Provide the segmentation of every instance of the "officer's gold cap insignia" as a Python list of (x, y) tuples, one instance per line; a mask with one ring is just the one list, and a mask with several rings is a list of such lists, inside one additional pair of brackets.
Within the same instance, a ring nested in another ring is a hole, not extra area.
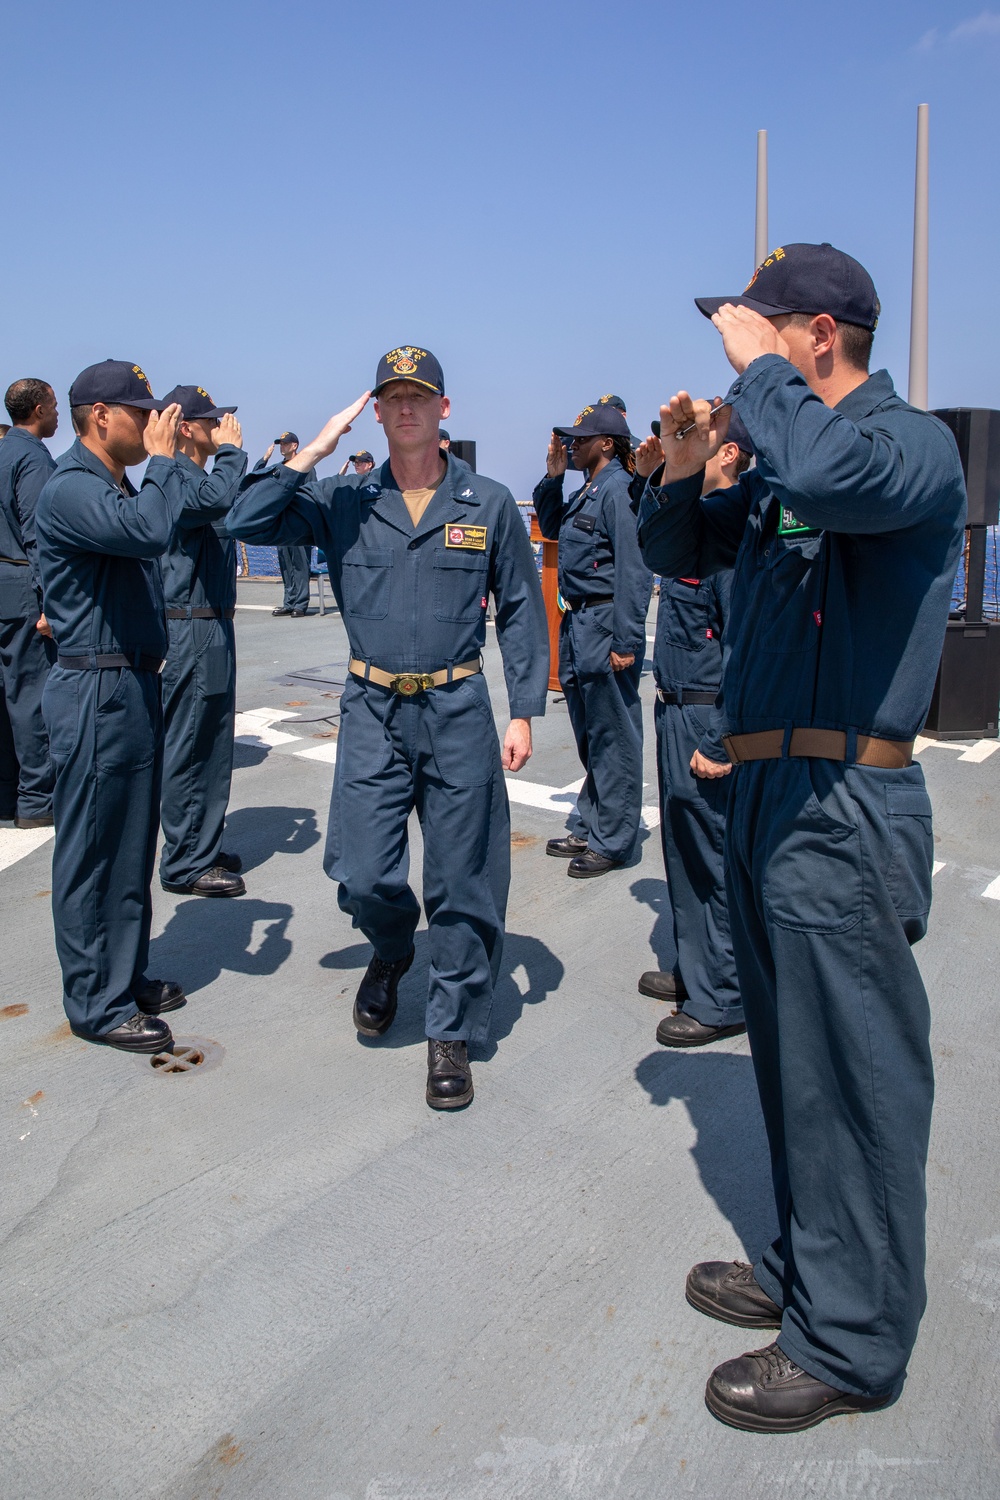
[(413, 376), (417, 371), (419, 361), (425, 358), (427, 351), (409, 346), (391, 351), (386, 356), (386, 360), (397, 376)]
[(613, 393), (606, 393), (599, 398), (599, 404), (604, 405), (608, 404), (613, 398)]
[(754, 274), (744, 290), (744, 294), (748, 293), (758, 278), (762, 270), (785, 258), (785, 252), (782, 247), (778, 247), (756, 268)]
[(197, 393), (207, 400), (210, 404), (214, 404), (208, 392), (203, 388), (197, 386)]
[(147, 377), (139, 365), (133, 365), (133, 372), (144, 385), (151, 396), (153, 394)]
[(573, 425), (578, 426), (582, 424), (585, 417), (593, 413), (595, 407), (591, 406), (586, 406), (580, 413), (575, 420)]

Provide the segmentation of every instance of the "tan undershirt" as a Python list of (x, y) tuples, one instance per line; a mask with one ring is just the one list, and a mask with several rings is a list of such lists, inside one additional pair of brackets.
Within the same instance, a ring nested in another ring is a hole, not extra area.
[(401, 492), (414, 528), (418, 526), (429, 504), (445, 476), (443, 475), (435, 485), (430, 487), (405, 490)]

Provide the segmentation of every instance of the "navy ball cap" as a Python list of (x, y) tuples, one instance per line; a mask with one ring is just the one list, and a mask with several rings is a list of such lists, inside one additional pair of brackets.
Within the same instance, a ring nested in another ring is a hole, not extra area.
[(162, 404), (153, 395), (148, 379), (139, 365), (126, 361), (108, 359), (84, 369), (72, 383), (69, 394), (70, 407), (87, 406), (98, 402), (110, 405), (125, 405), (147, 410), (159, 409)]
[(828, 314), (838, 322), (851, 323), (874, 332), (879, 319), (880, 305), (872, 279), (863, 266), (854, 258), (825, 242), (821, 244), (796, 243), (775, 249), (756, 270), (743, 293), (734, 296), (695, 298), (696, 305), (706, 317), (711, 317), (726, 303), (748, 307), (766, 317), (789, 313)]

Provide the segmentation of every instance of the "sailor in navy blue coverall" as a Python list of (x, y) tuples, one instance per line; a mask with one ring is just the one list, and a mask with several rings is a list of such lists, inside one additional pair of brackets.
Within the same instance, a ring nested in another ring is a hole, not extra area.
[[(423, 888), (431, 962), (425, 1026), (429, 1040), (428, 1104), (435, 1108), (458, 1108), (473, 1098), (466, 1043), (485, 1039), (501, 956), (509, 872), (509, 812), (503, 769), (518, 770), (531, 753), (530, 718), (544, 713), (548, 678), (547, 632), (540, 586), (525, 527), (509, 490), (439, 452), (437, 427), (450, 408), (438, 363), (428, 351), (406, 346), (385, 355), (378, 365), (376, 414), (386, 431), (390, 458), (374, 472), (310, 481), (302, 471), (328, 456), (368, 398), (356, 402), (285, 466), (248, 477), (227, 522), (232, 534), (252, 543), (317, 544), (324, 552), (350, 643), (352, 675), (343, 695), (325, 869), (339, 884), (338, 901), (376, 949), (355, 1003), (354, 1022), (361, 1035), (382, 1036), (396, 1015), (396, 986), (412, 959), (419, 904), (408, 883), (407, 816), (416, 809), (424, 839)], [(512, 718), (501, 756), (481, 661), (491, 592)]]
[[(931, 806), (911, 746), (929, 707), (962, 542), (967, 500), (952, 435), (935, 418), (902, 402), (886, 372), (865, 373), (879, 305), (869, 276), (857, 262), (830, 246), (790, 245), (772, 253), (741, 298), (699, 301), (718, 326), (737, 375), (726, 398), (750, 432), (758, 465), (735, 488), (701, 498), (702, 469), (725, 429), (724, 411), (712, 435), (707, 405), (680, 393), (661, 414), (666, 470), (651, 477), (639, 514), (645, 556), (663, 573), (704, 577), (735, 565), (724, 687), (728, 753), (735, 764), (727, 833), (727, 879), (737, 968), (771, 1153), (779, 1235), (752, 1270), (723, 1262), (696, 1266), (688, 1279), (688, 1300), (728, 1322), (782, 1329), (776, 1345), (718, 1367), (705, 1395), (717, 1417), (753, 1431), (793, 1430), (838, 1412), (883, 1406), (899, 1392), (924, 1305), (924, 1173), (933, 1091), (928, 1000), (910, 948), (926, 931), (932, 872)], [(694, 413), (698, 428), (678, 442)]]
[[(559, 639), (559, 675), (585, 777), (565, 838), (548, 841), (547, 854), (568, 858), (568, 874), (578, 879), (599, 876), (629, 860), (637, 842), (642, 804), (642, 711), (638, 688), (645, 653), (645, 624), (653, 580), (639, 553), (629, 491), (632, 463), (631, 436), (625, 419), (612, 404), (598, 404), (583, 411), (572, 428), (554, 430), (549, 449), (546, 477), (534, 489), (533, 502), (542, 535), (558, 542), (559, 590), (564, 610)], [(587, 482), (566, 500), (563, 493), (567, 446), (571, 441), (573, 466), (587, 470)]]
[[(282, 546), (277, 549), (279, 566), (284, 586), (282, 604), (272, 611), (273, 615), (301, 617), (308, 611), (311, 569), (311, 549), (306, 546)], [(279, 446), (282, 463), (286, 463), (298, 453), (299, 443), (297, 435), (290, 431), (284, 431), (270, 446), (267, 451), (254, 467), (254, 474), (266, 472), (275, 444)]]
[[(172, 406), (161, 414), (140, 367), (110, 360), (84, 370), (71, 387), (70, 402), (79, 438), (58, 462), (37, 503), (36, 532), (44, 602), (59, 654), (44, 689), (43, 708), (55, 770), (54, 806), (56, 831), (52, 873), (52, 901), (56, 946), (63, 974), (65, 1010), (75, 1035), (131, 1051), (157, 1052), (171, 1043), (171, 1031), (158, 1015), (185, 1003), (179, 986), (145, 976), (151, 920), (150, 886), (157, 838), (162, 747), (160, 672), (167, 645), (159, 564), (187, 499), (181, 469), (173, 457), (179, 409)], [(124, 469), (150, 458), (139, 493), (127, 481)]]
[[(164, 840), (160, 864), (160, 882), (168, 891), (211, 897), (237, 896), (245, 892), (239, 856), (221, 851), (233, 768), (236, 673), (235, 636), (236, 571), (235, 544), (223, 527), (247, 466), (234, 407), (217, 407), (202, 387), (180, 385), (163, 398), (166, 405), (178, 403), (182, 412), (176, 459), (184, 478), (185, 504), (170, 546), (161, 561), (169, 643), (162, 681), (165, 738), (161, 812)], [(212, 471), (205, 473), (206, 462), (214, 454)]]
[(59, 423), (55, 394), (46, 383), (33, 379), (15, 381), (6, 393), (6, 404), (14, 424), (0, 446), (0, 676), (18, 769), (16, 803), (9, 811), (18, 827), (31, 828), (52, 824), (53, 771), (41, 706), (42, 692), (55, 653), (44, 617), (35, 536), (35, 510), (39, 494), (56, 465), (42, 439), (53, 436)]
[[(661, 579), (653, 652), (657, 696), (654, 704), (662, 845), (679, 973), (649, 971), (639, 978), (639, 992), (676, 1003), (677, 1008), (659, 1023), (656, 1035), (661, 1044), (676, 1047), (700, 1046), (745, 1030), (726, 900), (723, 852), (726, 810), (732, 769), (722, 743), (724, 711), (719, 700), (732, 577), (728, 569), (706, 578)], [(732, 486), (752, 461), (749, 437), (733, 415), (726, 441), (706, 466), (703, 493)], [(648, 476), (663, 460), (659, 439), (651, 436), (636, 451), (637, 469)]]

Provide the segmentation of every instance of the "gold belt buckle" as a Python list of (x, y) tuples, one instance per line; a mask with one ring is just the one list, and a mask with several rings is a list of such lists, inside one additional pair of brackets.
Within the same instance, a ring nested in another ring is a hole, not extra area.
[(424, 690), (432, 688), (434, 684), (433, 678), (430, 674), (404, 673), (395, 676), (392, 680), (391, 687), (398, 694), (405, 697), (411, 697)]

